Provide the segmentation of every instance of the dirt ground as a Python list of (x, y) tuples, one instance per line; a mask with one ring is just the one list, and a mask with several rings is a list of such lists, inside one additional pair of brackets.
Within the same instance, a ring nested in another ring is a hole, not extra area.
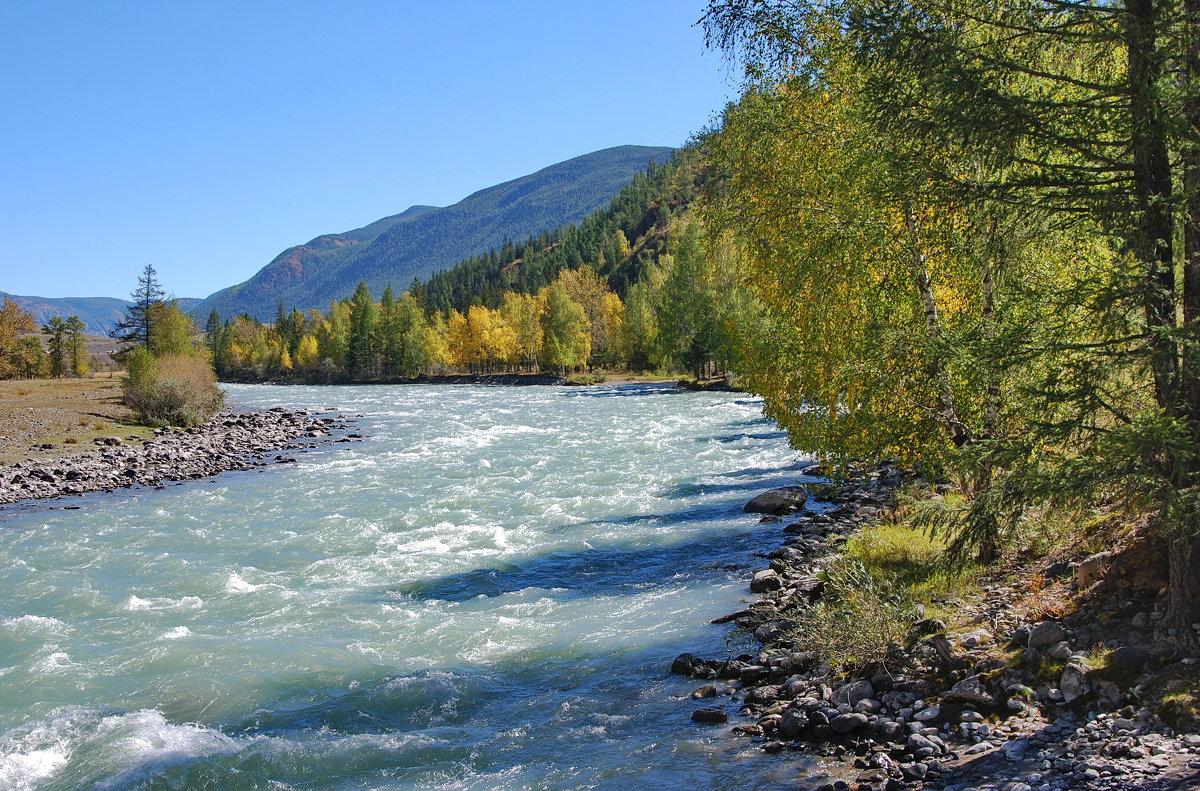
[(142, 440), (152, 436), (152, 429), (135, 423), (130, 410), (121, 403), (120, 374), (105, 373), (87, 379), (29, 380), (0, 380), (0, 464), (8, 464), (29, 459), (46, 459), (75, 454), (93, 449), (93, 439), (116, 435), (126, 441)]

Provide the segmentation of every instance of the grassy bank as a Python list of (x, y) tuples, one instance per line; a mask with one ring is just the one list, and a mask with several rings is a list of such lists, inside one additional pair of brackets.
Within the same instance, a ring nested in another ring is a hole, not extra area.
[(97, 437), (117, 436), (126, 441), (140, 441), (152, 435), (153, 429), (135, 422), (132, 412), (123, 404), (119, 374), (114, 373), (86, 379), (14, 380), (0, 381), (0, 461), (2, 465), (30, 459), (46, 459), (70, 455), (90, 448)]

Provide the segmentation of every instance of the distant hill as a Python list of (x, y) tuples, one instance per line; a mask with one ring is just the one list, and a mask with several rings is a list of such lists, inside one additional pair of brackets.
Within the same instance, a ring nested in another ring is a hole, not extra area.
[[(24, 309), (31, 312), (40, 326), (56, 315), (65, 318), (71, 315), (77, 315), (85, 324), (86, 332), (96, 335), (106, 335), (125, 314), (127, 308), (131, 303), (122, 299), (106, 297), (86, 297), (52, 298), (15, 295), (0, 291), (0, 302), (6, 295)], [(183, 311), (191, 311), (201, 300), (194, 298), (178, 298), (178, 304)]]
[(665, 162), (674, 150), (668, 147), (620, 146), (577, 157), (503, 184), (483, 189), (449, 207), (415, 206), (355, 230), (318, 236), (305, 244), (286, 249), (250, 279), (207, 297), (193, 311), (202, 322), (214, 307), (224, 319), (245, 312), (261, 320), (271, 320), (281, 300), (285, 307), (328, 309), (329, 302), (349, 295), (360, 280), (365, 280), (376, 298), (390, 282), (398, 292), (407, 288), (414, 277), (425, 278), (464, 259), (501, 246), (505, 240), (522, 239), (559, 226), (577, 222), (607, 203), (650, 161)]

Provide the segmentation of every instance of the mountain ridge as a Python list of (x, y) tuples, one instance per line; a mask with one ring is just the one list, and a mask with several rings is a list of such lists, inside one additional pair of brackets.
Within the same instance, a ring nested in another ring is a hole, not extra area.
[(446, 208), (418, 204), (353, 230), (317, 235), (305, 243), (286, 248), (249, 279), (209, 295), (192, 312), (203, 322), (214, 307), (224, 317), (247, 313), (263, 321), (272, 318), (281, 301), (286, 308), (325, 309), (331, 300), (346, 297), (361, 279), (378, 295), (388, 283), (398, 290), (406, 289), (414, 277), (425, 278), (470, 256), (555, 227), (575, 223), (608, 202), (652, 160), (661, 163), (670, 157), (674, 148), (625, 145), (604, 149), (560, 162), (515, 179), (476, 191)]
[[(55, 316), (65, 318), (76, 314), (84, 323), (86, 332), (97, 335), (106, 335), (125, 315), (132, 302), (115, 297), (76, 297), (54, 298), (13, 294), (0, 290), (0, 302), (6, 296), (23, 309), (32, 313), (39, 327)], [(192, 311), (202, 300), (198, 298), (176, 298), (181, 310)]]

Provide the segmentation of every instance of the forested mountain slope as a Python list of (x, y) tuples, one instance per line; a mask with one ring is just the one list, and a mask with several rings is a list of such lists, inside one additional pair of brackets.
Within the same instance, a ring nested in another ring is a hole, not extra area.
[(476, 192), (454, 205), (444, 208), (417, 206), (352, 231), (319, 236), (305, 244), (285, 250), (249, 280), (211, 295), (194, 312), (202, 320), (215, 307), (223, 317), (246, 313), (264, 320), (274, 315), (279, 303), (300, 309), (327, 308), (331, 301), (347, 296), (361, 279), (377, 294), (389, 284), (405, 289), (414, 277), (425, 277), (468, 257), (502, 246), (507, 239), (525, 238), (556, 227), (577, 222), (612, 199), (650, 161), (666, 161), (673, 149), (665, 147), (621, 146), (592, 153), (550, 166), (524, 177)]

